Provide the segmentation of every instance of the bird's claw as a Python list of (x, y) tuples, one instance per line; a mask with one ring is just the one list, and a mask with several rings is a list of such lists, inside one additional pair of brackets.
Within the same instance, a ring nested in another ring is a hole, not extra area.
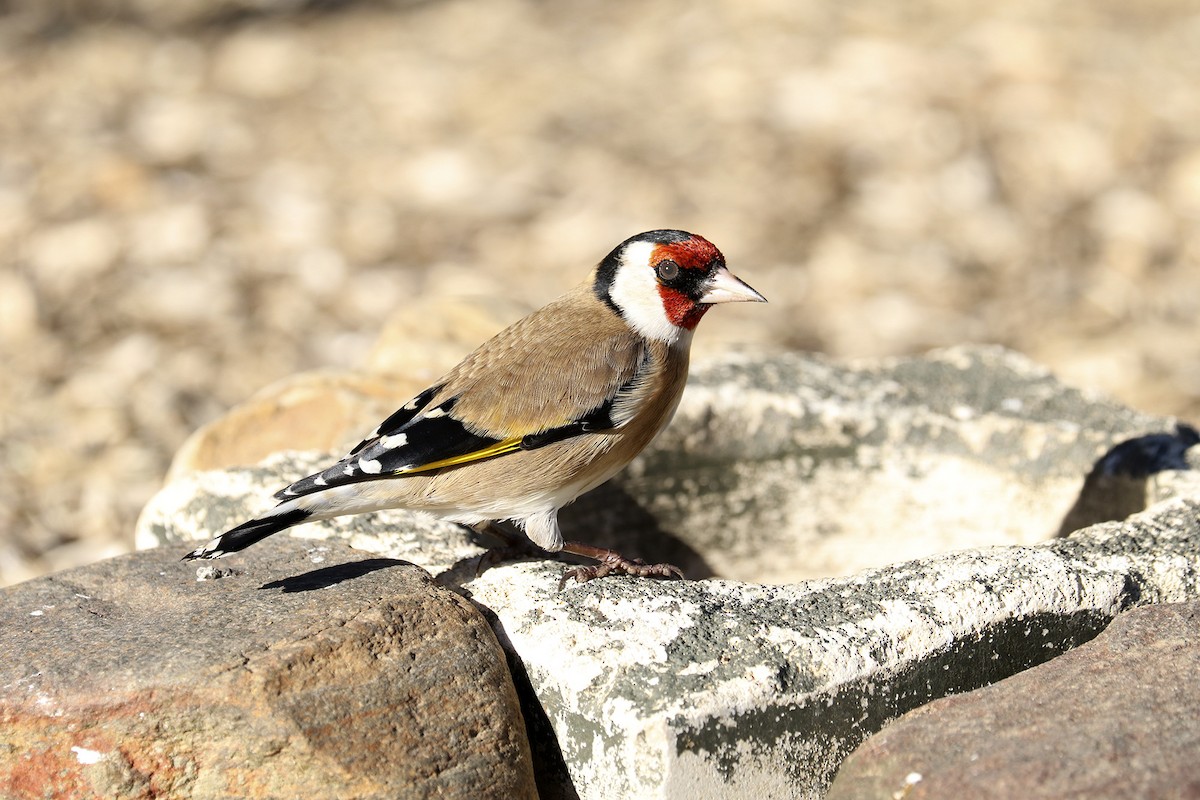
[(583, 583), (612, 574), (683, 580), (684, 576), (682, 570), (672, 564), (647, 564), (641, 559), (628, 559), (611, 552), (594, 565), (577, 567), (565, 571), (560, 580), (558, 588), (560, 592), (572, 577), (577, 583)]

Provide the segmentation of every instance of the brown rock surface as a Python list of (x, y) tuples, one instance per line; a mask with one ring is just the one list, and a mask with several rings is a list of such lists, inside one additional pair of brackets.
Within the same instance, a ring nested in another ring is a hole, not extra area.
[(0, 593), (7, 618), (0, 635), (0, 795), (4, 797), (209, 798), (244, 797), (533, 797), (532, 769), (522, 718), (501, 650), (483, 618), (463, 599), (434, 585), (424, 572), (394, 560), (367, 556), (341, 545), (280, 539), (262, 544), (221, 579), (198, 580), (196, 566), (180, 564), (172, 550), (143, 552), (25, 583)]
[(188, 472), (254, 464), (273, 453), (286, 450), (337, 451), (354, 444), (346, 438), (363, 435), (424, 386), (412, 380), (376, 377), (359, 373), (312, 372), (300, 374), (268, 386), (249, 400), (194, 432), (175, 455), (166, 480), (172, 480)]
[(1200, 798), (1200, 727), (1197, 723), (1200, 690), (1200, 602), (1142, 607), (1119, 616), (1098, 638), (1047, 663), (977, 691), (942, 699), (910, 712), (866, 741), (843, 765), (826, 800), (1025, 798)]

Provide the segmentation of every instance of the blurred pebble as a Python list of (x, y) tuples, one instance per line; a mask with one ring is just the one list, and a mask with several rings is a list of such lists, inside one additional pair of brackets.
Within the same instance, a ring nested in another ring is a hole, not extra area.
[(1186, 153), (1170, 165), (1167, 177), (1167, 197), (1178, 213), (1188, 218), (1194, 223), (1200, 220), (1200, 147)]
[(0, 272), (0, 343), (14, 345), (30, 339), (36, 334), (38, 326), (38, 309), (36, 297), (28, 281), (18, 274), (7, 272)]
[(211, 233), (207, 210), (198, 203), (184, 203), (158, 207), (139, 216), (133, 220), (129, 236), (131, 260), (148, 264), (164, 264), (194, 262), (200, 259), (210, 243)]
[(158, 267), (131, 280), (116, 307), (132, 319), (137, 320), (140, 325), (157, 327), (166, 331), (183, 332), (192, 327), (211, 325), (213, 320), (232, 317), (239, 306), (231, 275), (220, 269), (183, 267)]
[(25, 254), (37, 282), (56, 294), (66, 294), (85, 282), (95, 280), (115, 265), (121, 249), (121, 238), (113, 225), (104, 219), (90, 218), (64, 224), (44, 227), (29, 238)]
[(315, 68), (315, 51), (305, 47), (293, 32), (286, 30), (268, 30), (246, 29), (237, 32), (226, 40), (217, 50), (213, 63), (214, 80), (221, 88), (250, 99), (259, 100), (279, 99), (302, 92), (312, 80)]
[(209, 111), (197, 96), (151, 95), (141, 100), (130, 116), (129, 131), (133, 143), (148, 163), (161, 166), (182, 164), (199, 157), (206, 147)]

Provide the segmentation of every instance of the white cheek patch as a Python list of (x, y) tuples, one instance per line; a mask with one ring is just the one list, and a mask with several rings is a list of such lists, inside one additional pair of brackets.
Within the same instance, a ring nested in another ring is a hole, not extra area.
[(667, 316), (654, 272), (649, 265), (656, 245), (651, 242), (634, 242), (627, 247), (623, 254), (622, 262), (616, 271), (609, 293), (611, 299), (621, 311), (627, 323), (645, 337), (673, 344), (684, 330), (673, 324)]

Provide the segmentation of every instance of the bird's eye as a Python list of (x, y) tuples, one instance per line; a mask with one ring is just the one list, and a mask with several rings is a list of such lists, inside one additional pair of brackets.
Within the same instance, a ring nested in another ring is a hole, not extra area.
[(679, 276), (679, 267), (677, 263), (671, 260), (665, 260), (658, 263), (656, 267), (656, 273), (658, 278), (663, 281), (671, 281), (675, 279)]

